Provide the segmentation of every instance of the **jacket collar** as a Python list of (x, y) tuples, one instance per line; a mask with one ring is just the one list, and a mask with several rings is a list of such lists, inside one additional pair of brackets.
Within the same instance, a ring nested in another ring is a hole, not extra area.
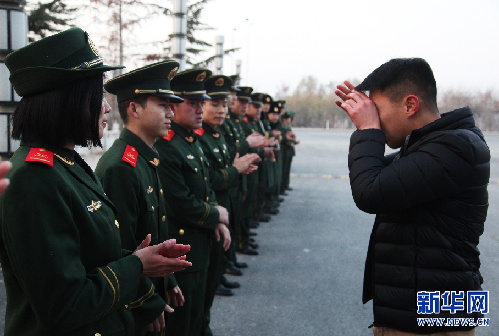
[(175, 135), (180, 137), (189, 143), (192, 143), (196, 141), (197, 137), (192, 130), (189, 131), (173, 121), (171, 123), (171, 129), (174, 131)]
[(159, 159), (159, 155), (155, 149), (148, 146), (141, 138), (131, 131), (126, 128), (124, 128), (120, 135), (120, 139), (124, 141), (131, 146), (135, 147), (137, 151), (145, 160), (151, 164), (156, 167)]

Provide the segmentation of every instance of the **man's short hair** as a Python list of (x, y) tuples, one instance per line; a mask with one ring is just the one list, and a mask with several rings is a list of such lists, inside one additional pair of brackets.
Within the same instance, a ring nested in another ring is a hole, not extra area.
[(135, 97), (124, 100), (118, 103), (118, 110), (121, 118), (124, 124), (127, 124), (128, 119), (127, 110), (131, 102), (138, 104), (143, 108), (145, 108), (147, 103), (147, 100), (150, 95), (148, 94), (142, 94), (144, 95), (139, 95)]
[(392, 59), (379, 67), (366, 77), (363, 82), (355, 88), (359, 91), (374, 91), (379, 90), (393, 102), (398, 101), (411, 94), (417, 95), (429, 109), (436, 110), (437, 106), (436, 98), (437, 94), (436, 82), (430, 66), (423, 58), (399, 58)]

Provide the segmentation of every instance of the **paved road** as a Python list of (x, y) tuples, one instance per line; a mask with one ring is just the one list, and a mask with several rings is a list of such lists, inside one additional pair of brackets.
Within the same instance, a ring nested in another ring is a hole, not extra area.
[[(216, 297), (212, 314), (212, 327), (216, 336), (307, 336), (328, 336), (373, 335), (368, 327), (372, 322), (371, 304), (362, 305), (361, 300), (363, 270), (368, 241), (374, 216), (362, 213), (355, 206), (352, 200), (348, 181), (347, 156), (350, 131), (331, 131), (296, 129), (297, 136), (302, 140), (293, 163), (292, 190), (281, 205), (281, 213), (273, 218), (270, 223), (263, 223), (257, 231), (260, 255), (255, 257), (240, 256), (240, 260), (250, 264), (243, 277), (229, 277), (243, 284), (234, 297)], [(499, 216), (499, 135), (487, 136), (492, 153), (492, 182), (489, 188), (491, 205), (485, 231), (479, 247), (482, 252), (482, 273), (485, 279), (483, 288), (490, 291), (491, 326), (478, 329), (477, 336), (499, 335), (499, 267), (499, 229), (497, 225)], [(3, 286), (0, 286), (0, 316), (4, 316), (5, 296)], [(97, 156), (87, 158), (91, 166), (95, 166)], [(1, 320), (0, 330), (3, 335), (3, 318)]]

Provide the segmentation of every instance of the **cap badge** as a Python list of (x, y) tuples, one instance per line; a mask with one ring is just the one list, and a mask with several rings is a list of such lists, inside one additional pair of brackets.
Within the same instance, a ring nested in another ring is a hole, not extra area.
[(203, 71), (203, 72), (199, 74), (196, 78), (197, 83), (198, 82), (201, 82), (205, 80), (207, 73), (206, 75), (206, 71)]
[(159, 159), (155, 158), (154, 159), (153, 161), (148, 161), (156, 167), (159, 165)]
[(150, 185), (148, 189), (147, 188), (147, 193), (150, 194), (153, 192), (153, 189)]
[(194, 159), (194, 155), (193, 157), (190, 153), (187, 157), (189, 159)]
[(220, 78), (216, 80), (215, 85), (218, 86), (222, 86), (224, 83), (224, 78)]
[(274, 110), (274, 112), (278, 112), (279, 111), (278, 107), (275, 107)]
[(178, 67), (175, 67), (175, 68), (171, 70), (168, 76), (168, 80), (171, 81), (175, 76), (178, 70)]

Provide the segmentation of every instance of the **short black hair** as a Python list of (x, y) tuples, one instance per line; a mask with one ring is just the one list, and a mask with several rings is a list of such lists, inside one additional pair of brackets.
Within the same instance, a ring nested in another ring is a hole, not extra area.
[(61, 147), (71, 143), (84, 147), (93, 146), (102, 146), (99, 136), (99, 119), (102, 107), (103, 93), (103, 78), (101, 74), (81, 79), (52, 90), (28, 96), (22, 98), (15, 110), (12, 121), (12, 138), (28, 142), (39, 142), (45, 145)]
[(428, 108), (436, 110), (437, 106), (436, 98), (437, 94), (436, 82), (430, 66), (423, 58), (399, 58), (392, 59), (379, 67), (366, 77), (363, 82), (355, 88), (359, 91), (374, 91), (378, 90), (382, 92), (392, 101), (397, 101), (409, 94), (419, 95)]
[(118, 110), (121, 118), (124, 124), (127, 124), (128, 119), (127, 110), (130, 103), (133, 102), (140, 105), (143, 108), (145, 108), (147, 104), (147, 98), (152, 95), (147, 94), (143, 94), (135, 97), (124, 100), (118, 103)]

